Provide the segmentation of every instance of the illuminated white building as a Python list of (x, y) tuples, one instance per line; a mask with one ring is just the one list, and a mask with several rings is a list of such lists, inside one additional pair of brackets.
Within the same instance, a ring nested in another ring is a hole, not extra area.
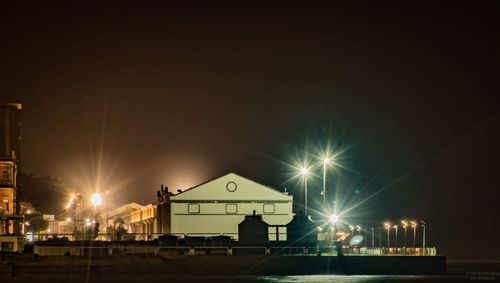
[[(169, 225), (170, 234), (182, 236), (183, 235), (200, 236), (227, 235), (238, 239), (238, 224), (243, 221), (245, 215), (251, 215), (255, 209), (256, 214), (261, 214), (264, 221), (271, 225), (287, 225), (293, 218), (292, 207), (292, 196), (238, 175), (231, 173), (223, 176), (188, 189), (175, 195), (169, 197), (167, 201), (170, 206)], [(280, 227), (280, 234), (286, 234), (286, 227)], [(272, 233), (270, 230), (270, 240), (273, 240)], [(280, 236), (280, 240), (284, 240), (284, 236)]]

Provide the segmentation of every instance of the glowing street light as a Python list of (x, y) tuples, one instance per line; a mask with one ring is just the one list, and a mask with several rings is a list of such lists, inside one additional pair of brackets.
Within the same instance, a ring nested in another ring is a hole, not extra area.
[(423, 248), (423, 255), (425, 255), (425, 251), (426, 243), (425, 244), (426, 238), (426, 223), (424, 221), (420, 220), (423, 230), (422, 246)]
[(67, 209), (69, 209), (73, 204), (75, 200), (76, 196), (77, 195), (73, 194), (70, 197), (70, 198), (66, 206), (64, 207)]
[(302, 175), (304, 179), (304, 183), (305, 205), (305, 215), (308, 216), (308, 206), (307, 197), (308, 199), (307, 190), (307, 179), (309, 172), (309, 168), (308, 168), (305, 167), (300, 170), (300, 174)]
[(339, 217), (335, 214), (333, 214), (329, 216), (329, 219), (330, 223), (334, 224), (339, 221)]
[(398, 225), (394, 225), (393, 227), (395, 230), (395, 246), (397, 250), (398, 244)]
[(407, 232), (408, 222), (406, 220), (402, 220), (401, 223), (404, 230), (404, 247), (406, 251), (407, 241)]
[(323, 207), (326, 207), (326, 169), (328, 165), (331, 161), (329, 157), (325, 157), (324, 159), (323, 157), (323, 192), (322, 190), (323, 198)]
[(97, 192), (95, 193), (91, 196), (91, 203), (96, 207), (102, 204), (102, 199), (101, 195)]
[[(361, 235), (362, 237), (362, 227), (358, 225), (355, 226), (357, 231), (358, 231), (358, 235)], [(366, 241), (365, 237), (364, 240)]]
[(357, 231), (358, 231), (358, 234), (361, 234), (362, 227), (358, 225), (355, 226)]
[(391, 247), (390, 246), (390, 230), (391, 226), (390, 222), (385, 222), (384, 225), (384, 227), (387, 231), (387, 248)]
[(417, 247), (416, 246), (416, 229), (417, 225), (416, 221), (410, 221), (411, 227), (412, 227), (414, 231), (413, 244), (413, 248)]

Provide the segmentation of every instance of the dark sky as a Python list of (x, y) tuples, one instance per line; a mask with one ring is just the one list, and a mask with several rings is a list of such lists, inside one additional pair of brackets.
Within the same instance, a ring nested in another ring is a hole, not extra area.
[[(0, 13), (1, 50), (1, 102), (23, 102), (23, 170), (62, 178), (70, 191), (91, 191), (95, 186), (112, 191), (112, 203), (152, 202), (161, 182), (172, 190), (189, 187), (231, 171), (280, 188), (286, 187), (300, 199), (300, 186), (288, 179), (292, 171), (286, 164), (306, 155), (311, 161), (319, 149), (329, 144), (337, 150), (345, 150), (341, 157), (344, 169), (336, 168), (328, 185), (342, 192), (345, 204), (353, 205), (365, 201), (352, 211), (352, 218), (362, 224), (411, 217), (425, 219), (428, 224), (428, 242), (453, 258), (498, 259), (500, 247), (495, 239), (500, 239), (498, 174), (499, 170), (498, 127), (499, 6), (497, 1), (470, 1), (463, 3), (409, 3), (377, 1), (325, 5), (317, 3), (290, 4), (246, 3), (222, 4), (218, 2), (192, 5), (175, 3), (138, 2), (134, 5), (70, 4), (59, 5), (42, 3), (3, 7)], [(320, 183), (316, 177), (309, 187), (317, 191)]]

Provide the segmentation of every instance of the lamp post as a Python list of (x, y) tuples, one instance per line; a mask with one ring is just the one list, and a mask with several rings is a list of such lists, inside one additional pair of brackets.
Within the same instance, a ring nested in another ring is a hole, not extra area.
[(411, 226), (413, 229), (413, 247), (415, 250), (416, 246), (416, 231), (417, 223), (414, 221), (410, 221)]
[(394, 225), (393, 227), (395, 230), (395, 244), (396, 254), (398, 250), (398, 225)]
[(425, 255), (426, 251), (425, 253), (426, 241), (426, 223), (424, 221), (420, 220), (422, 226), (423, 232), (422, 244), (423, 250), (423, 255)]
[(373, 249), (374, 245), (374, 227), (371, 227), (371, 246)]
[(397, 249), (398, 245), (398, 225), (394, 225), (393, 227), (395, 230), (395, 246)]
[(98, 208), (102, 203), (102, 199), (101, 195), (97, 192), (95, 192), (91, 197), (91, 202), (94, 206), (94, 221), (92, 222), (93, 226), (93, 230), (95, 231), (97, 217), (98, 215)]
[(355, 227), (351, 225), (349, 225), (349, 229), (351, 230), (351, 235), (354, 236)]
[(106, 202), (105, 201), (106, 209), (106, 231), (107, 237), (110, 241), (109, 230), (109, 192), (107, 189), (104, 194), (104, 195)]
[(404, 254), (406, 255), (407, 239), (407, 232), (408, 222), (406, 220), (402, 220), (401, 223), (404, 230)]
[(323, 206), (326, 210), (326, 169), (331, 160), (327, 157), (326, 156), (323, 160), (323, 192), (322, 190), (323, 196)]
[(384, 225), (384, 226), (387, 231), (387, 248), (390, 248), (390, 232), (391, 224), (389, 222), (385, 222)]
[(356, 231), (358, 231), (358, 235), (361, 235), (362, 237), (362, 227), (359, 225), (354, 226), (356, 227)]
[(331, 238), (332, 244), (335, 239), (335, 232), (334, 234), (335, 229), (335, 225), (339, 220), (339, 216), (335, 214), (331, 214), (329, 217), (330, 227), (331, 234)]
[(382, 230), (379, 226), (377, 229), (378, 229), (379, 235), (379, 250), (381, 249), (382, 245)]
[(301, 169), (300, 172), (304, 179), (304, 192), (305, 200), (304, 198), (305, 206), (305, 214), (307, 218), (308, 216), (308, 202), (307, 185), (307, 179), (309, 172), (309, 168), (305, 168), (305, 167)]

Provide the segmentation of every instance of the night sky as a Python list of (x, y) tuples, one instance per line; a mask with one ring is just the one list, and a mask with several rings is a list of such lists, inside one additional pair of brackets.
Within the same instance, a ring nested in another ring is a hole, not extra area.
[[(0, 75), (0, 102), (19, 102), (23, 104), (23, 171), (62, 178), (67, 188), (66, 194), (76, 191), (89, 192), (96, 187), (111, 191), (111, 201), (116, 204), (135, 201), (145, 204), (155, 201), (155, 193), (162, 182), (172, 190), (189, 187), (232, 171), (280, 189), (286, 188), (300, 200), (301, 188), (290, 165), (304, 157), (313, 163), (321, 148), (330, 147), (341, 154), (338, 167), (329, 173), (328, 188), (339, 190), (346, 205), (362, 204), (352, 211), (353, 222), (366, 223), (399, 220), (404, 217), (423, 219), (428, 223), (428, 245), (435, 245), (452, 258), (498, 259), (500, 234), (498, 181), (500, 153), (498, 146), (499, 17), (500, 7), (497, 1), (479, 1), (436, 3), (376, 1), (325, 5), (304, 2), (300, 5), (255, 2), (226, 4), (218, 2), (199, 4), (162, 3), (139, 1), (136, 5), (68, 4), (59, 5), (43, 3), (3, 6), (0, 13)], [(310, 178), (311, 193), (318, 196), (321, 178)]]

